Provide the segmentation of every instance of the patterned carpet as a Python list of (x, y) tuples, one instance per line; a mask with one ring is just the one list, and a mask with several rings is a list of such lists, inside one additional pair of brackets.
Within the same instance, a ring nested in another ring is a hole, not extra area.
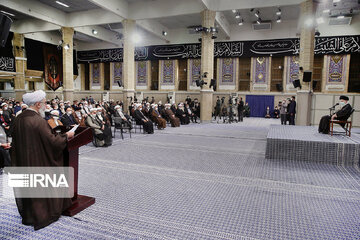
[[(287, 239), (360, 239), (360, 173), (356, 167), (315, 162), (274, 160), (265, 159), (266, 139), (271, 124), (279, 124), (278, 120), (266, 119), (245, 119), (244, 123), (226, 124), (197, 124), (155, 131), (154, 135), (133, 134), (131, 139), (125, 134), (126, 139), (121, 141), (119, 133), (110, 148), (95, 148), (90, 145), (81, 148), (79, 194), (96, 197), (96, 204), (72, 218), (64, 216), (57, 222), (44, 229), (35, 232), (31, 227), (23, 226), (15, 205), (13, 199), (0, 198), (0, 239)], [(0, 185), (4, 177), (0, 175)]]

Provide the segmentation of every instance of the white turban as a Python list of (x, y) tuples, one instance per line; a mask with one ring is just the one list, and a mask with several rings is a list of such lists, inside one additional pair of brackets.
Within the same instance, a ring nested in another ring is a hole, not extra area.
[(113, 108), (118, 109), (120, 108), (120, 105), (117, 105)]
[(99, 109), (95, 108), (91, 108), (90, 111), (91, 112), (97, 111)]
[(37, 102), (41, 102), (42, 100), (46, 98), (46, 93), (42, 90), (38, 90), (31, 93), (27, 93), (23, 95), (23, 101), (26, 105), (31, 106), (35, 105)]
[(50, 113), (51, 115), (55, 115), (59, 116), (59, 111), (56, 110), (52, 110)]
[(98, 111), (102, 111), (102, 108), (100, 107), (97, 108)]
[(138, 108), (142, 105), (140, 104), (137, 104), (135, 105), (137, 109)]
[(7, 105), (7, 103), (2, 103), (1, 106)]

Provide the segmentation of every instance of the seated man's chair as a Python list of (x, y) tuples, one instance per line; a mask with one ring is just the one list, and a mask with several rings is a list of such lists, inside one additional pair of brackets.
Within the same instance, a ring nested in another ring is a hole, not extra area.
[(131, 128), (127, 126), (124, 126), (123, 121), (120, 117), (116, 117), (114, 116), (112, 117), (114, 125), (114, 129), (113, 138), (115, 138), (115, 134), (117, 129), (119, 129), (121, 134), (122, 139), (124, 139), (123, 135), (124, 131), (124, 129), (128, 130), (128, 131), (131, 139)]
[(352, 123), (353, 122), (349, 121), (350, 116), (352, 115), (355, 110), (356, 109), (352, 109), (352, 110), (347, 118), (347, 120), (330, 120), (330, 133), (332, 137), (334, 133), (340, 133), (338, 132), (334, 132), (333, 127), (335, 122), (335, 124), (340, 124), (345, 131), (346, 136), (347, 136), (351, 137), (351, 133)]

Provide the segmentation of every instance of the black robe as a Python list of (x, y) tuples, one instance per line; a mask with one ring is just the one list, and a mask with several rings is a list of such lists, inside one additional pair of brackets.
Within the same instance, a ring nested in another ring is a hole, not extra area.
[[(64, 167), (63, 151), (67, 145), (67, 138), (65, 134), (57, 135), (53, 134), (49, 125), (38, 113), (32, 110), (26, 110), (17, 116), (14, 123), (11, 148), (12, 166), (23, 167)], [(64, 210), (71, 206), (71, 199), (59, 198), (16, 198), (16, 202), (23, 224), (34, 226), (35, 230), (45, 227), (58, 219)]]
[[(153, 125), (152, 121), (145, 117), (143, 113), (139, 110), (135, 110), (135, 114), (134, 112), (136, 123), (138, 125), (143, 125), (144, 131), (150, 134), (154, 132)], [(145, 121), (146, 119), (146, 123)]]
[[(344, 106), (339, 110), (335, 113), (337, 115), (336, 120), (345, 121), (349, 118), (351, 114), (353, 109), (350, 104), (347, 104)], [(331, 116), (327, 115), (325, 116), (323, 116), (320, 121), (318, 130), (320, 134), (321, 133), (328, 134), (330, 130), (330, 124)], [(344, 124), (339, 124), (343, 127), (346, 125)]]

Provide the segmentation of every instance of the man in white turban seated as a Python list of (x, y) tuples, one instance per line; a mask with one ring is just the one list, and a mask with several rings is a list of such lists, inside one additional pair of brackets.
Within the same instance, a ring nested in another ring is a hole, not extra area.
[(130, 119), (130, 117), (122, 112), (122, 107), (120, 105), (116, 105), (114, 108), (115, 109), (114, 114), (114, 120), (115, 124), (121, 124), (126, 127), (127, 127), (131, 130), (132, 129), (132, 125), (129, 119)]
[(92, 128), (94, 132), (95, 144), (98, 148), (99, 147), (105, 146), (105, 139), (104, 132), (105, 126), (102, 121), (101, 122), (97, 116), (98, 109), (96, 108), (92, 108), (90, 109), (90, 113), (87, 117), (85, 121), (85, 124), (91, 128)]
[(136, 124), (139, 125), (143, 125), (143, 128), (145, 132), (149, 134), (153, 134), (154, 132), (153, 126), (153, 122), (144, 115), (142, 111), (142, 106), (141, 104), (137, 104), (136, 106), (135, 115)]
[[(45, 114), (45, 99), (46, 95), (44, 91), (40, 90), (23, 95), (23, 100), (29, 107), (15, 118), (13, 129), (11, 149), (12, 166), (21, 167), (64, 167), (63, 155), (63, 151), (67, 145), (67, 140), (75, 135), (72, 131), (64, 134), (53, 135), (50, 127), (44, 118)], [(19, 198), (15, 192), (16, 203), (24, 225), (32, 225), (36, 231), (58, 220), (64, 210), (71, 206), (71, 199), (59, 198)]]

